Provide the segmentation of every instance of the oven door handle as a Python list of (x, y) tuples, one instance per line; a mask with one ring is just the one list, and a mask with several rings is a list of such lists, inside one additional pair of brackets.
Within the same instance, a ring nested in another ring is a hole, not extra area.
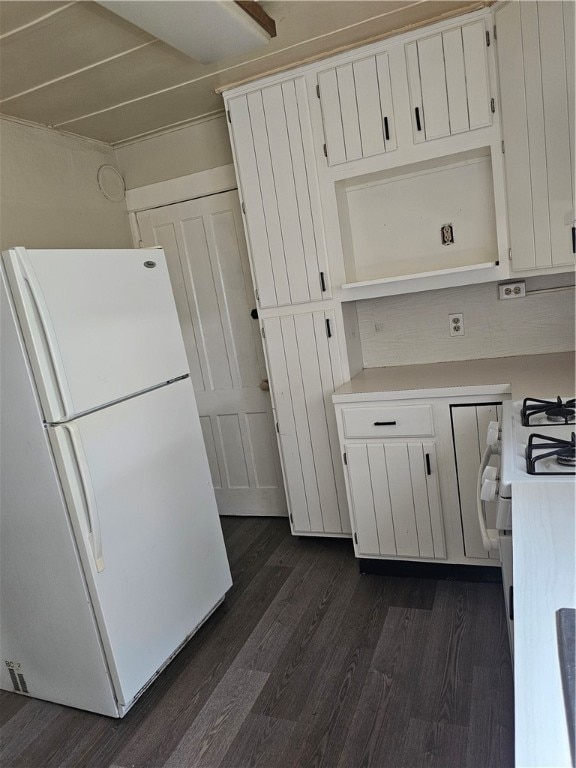
[(492, 448), (489, 444), (486, 448), (482, 457), (478, 473), (477, 486), (477, 507), (479, 524), (484, 550), (489, 551), (498, 550), (499, 540), (499, 535), (497, 529), (487, 529), (484, 513), (483, 502), (481, 498), (482, 478), (483, 473), (489, 462), (491, 456), (493, 452)]

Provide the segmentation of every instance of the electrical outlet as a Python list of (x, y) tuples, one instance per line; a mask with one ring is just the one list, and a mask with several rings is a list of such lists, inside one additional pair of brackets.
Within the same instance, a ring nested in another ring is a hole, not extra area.
[(524, 297), (526, 296), (525, 281), (518, 281), (514, 282), (503, 283), (498, 285), (499, 295), (499, 299), (511, 299)]
[(449, 314), (449, 322), (450, 336), (464, 336), (464, 328), (463, 313), (457, 313), (455, 314)]

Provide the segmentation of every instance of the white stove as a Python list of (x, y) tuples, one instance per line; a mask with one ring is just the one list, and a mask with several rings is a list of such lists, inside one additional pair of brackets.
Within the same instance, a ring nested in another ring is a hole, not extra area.
[[(536, 400), (527, 398), (523, 401), (505, 402), (503, 406), (501, 429), (497, 423), (491, 423), (488, 431), (487, 446), (483, 455), (478, 478), (478, 516), (484, 547), (488, 550), (499, 550), (500, 556), (511, 646), (513, 651), (513, 628), (512, 505), (513, 483), (544, 482), (548, 483), (565, 482), (572, 477), (576, 481), (575, 453), (576, 403), (572, 396), (554, 397)], [(482, 502), (497, 500), (496, 529), (487, 529)], [(494, 454), (501, 454), (500, 468), (487, 465)]]

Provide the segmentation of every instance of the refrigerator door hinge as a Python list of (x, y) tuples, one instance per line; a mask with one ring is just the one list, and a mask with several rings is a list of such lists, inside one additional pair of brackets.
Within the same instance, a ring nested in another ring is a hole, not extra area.
[(489, 47), (491, 43), (490, 42), (490, 34), (489, 30), (486, 30), (486, 43), (487, 47)]
[(246, 215), (246, 207), (244, 201), (242, 201), (241, 204), (241, 208), (244, 215)]
[(318, 99), (320, 99), (320, 88), (319, 84), (316, 84), (316, 94)]
[(344, 464), (347, 465), (347, 455), (345, 452), (343, 455)]
[(501, 150), (504, 155), (505, 152), (505, 147), (504, 140), (502, 140), (501, 143)]
[(358, 544), (358, 539), (356, 531), (354, 534), (354, 540), (356, 544), (357, 546)]
[(231, 117), (230, 110), (227, 110), (227, 118), (229, 123), (231, 123), (232, 122)]
[(327, 152), (327, 147), (326, 143), (324, 143), (323, 148), (323, 150), (325, 157), (328, 157)]
[(490, 103), (491, 112), (494, 113), (495, 113), (495, 99), (493, 98), (491, 98)]
[(508, 257), (511, 262), (512, 259), (512, 250), (510, 247), (508, 250)]
[(265, 338), (265, 330), (263, 326), (261, 328), (261, 332), (262, 338)]

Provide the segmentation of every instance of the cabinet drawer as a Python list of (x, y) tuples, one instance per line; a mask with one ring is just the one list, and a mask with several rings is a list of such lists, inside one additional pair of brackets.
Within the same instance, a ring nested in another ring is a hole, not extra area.
[(366, 438), (420, 436), (434, 436), (431, 405), (403, 406), (397, 406), (378, 406), (357, 408), (342, 408), (342, 415), (345, 438)]

